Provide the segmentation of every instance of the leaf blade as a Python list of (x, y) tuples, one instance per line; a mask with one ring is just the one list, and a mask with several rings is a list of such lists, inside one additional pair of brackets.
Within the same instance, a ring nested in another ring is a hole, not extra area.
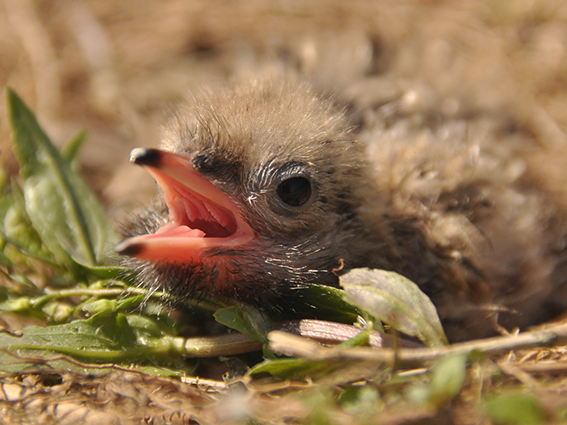
[(377, 319), (389, 324), (404, 333), (420, 338), (427, 346), (446, 345), (448, 343), (435, 308), (427, 296), (421, 291), (417, 285), (399, 274), (382, 270), (361, 269), (355, 269), (340, 277), (340, 283), (346, 293), (346, 300), (356, 306), (365, 310)]
[(72, 170), (70, 164), (62, 157), (38, 123), (33, 114), (13, 90), (7, 88), (8, 115), (11, 126), (14, 151), (20, 164), (22, 176), (25, 180), (24, 193), (26, 200), (26, 209), (34, 226), (50, 251), (67, 264), (72, 264), (72, 255), (79, 257), (87, 264), (96, 265), (102, 262), (107, 245), (118, 240), (107, 219), (103, 208), (81, 177)]

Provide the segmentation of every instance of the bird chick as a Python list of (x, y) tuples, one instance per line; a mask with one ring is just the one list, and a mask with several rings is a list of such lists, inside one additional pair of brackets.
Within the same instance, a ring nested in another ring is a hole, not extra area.
[(133, 150), (131, 161), (147, 168), (164, 191), (157, 204), (133, 222), (130, 232), (132, 236), (117, 247), (118, 252), (146, 261), (142, 265), (142, 278), (150, 283), (156, 282), (178, 297), (192, 296), (197, 292), (207, 295), (224, 295), (263, 305), (287, 288), (317, 282), (336, 285), (336, 277), (332, 272), (342, 258), (350, 266), (360, 266), (372, 242), (359, 237), (365, 226), (355, 214), (363, 199), (357, 194), (364, 171), (363, 151), (359, 143), (352, 139), (346, 118), (330, 99), (321, 96), (308, 85), (289, 78), (284, 81), (269, 78), (256, 80), (238, 87), (203, 91), (181, 110), (165, 132), (162, 150)]
[(343, 272), (356, 267), (380, 268), (399, 272), (416, 282), (435, 302), (450, 339), (457, 340), (490, 335), (501, 326), (525, 326), (550, 316), (565, 306), (552, 295), (564, 280), (561, 244), (565, 239), (557, 208), (546, 204), (547, 199), (537, 187), (537, 176), (530, 177), (516, 135), (500, 143), (488, 137), (490, 123), (477, 125), (481, 134), (471, 137), (466, 123), (453, 120), (434, 131), (413, 127), (409, 119), (387, 126), (373, 122), (355, 130), (346, 113), (331, 96), (322, 94), (296, 76), (280, 74), (249, 79), (235, 86), (200, 90), (177, 114), (164, 133), (162, 149), (135, 149), (130, 161), (146, 168), (163, 190), (156, 203), (129, 224), (128, 237), (115, 250), (131, 258), (128, 263), (138, 269), (141, 281), (150, 286), (162, 288), (178, 300), (198, 295), (231, 297), (276, 310), (283, 308), (293, 289), (314, 283), (337, 286), (338, 278), (333, 270), (344, 264)]

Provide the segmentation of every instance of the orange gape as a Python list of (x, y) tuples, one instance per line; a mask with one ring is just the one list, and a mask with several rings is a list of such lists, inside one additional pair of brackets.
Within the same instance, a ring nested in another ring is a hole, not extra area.
[(131, 156), (131, 162), (144, 166), (156, 180), (163, 191), (164, 200), (169, 210), (169, 221), (152, 234), (138, 236), (125, 241), (116, 247), (117, 251), (124, 254), (133, 255), (140, 259), (173, 263), (185, 262), (199, 263), (203, 250), (217, 247), (236, 248), (249, 242), (254, 238), (254, 232), (240, 216), (239, 208), (230, 198), (194, 169), (189, 154), (176, 154), (157, 150), (135, 149)]

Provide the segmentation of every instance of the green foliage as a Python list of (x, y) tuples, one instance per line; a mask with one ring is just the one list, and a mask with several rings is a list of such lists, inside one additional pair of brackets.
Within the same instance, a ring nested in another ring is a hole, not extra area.
[(238, 305), (220, 309), (215, 312), (214, 316), (216, 321), (230, 328), (238, 331), (261, 343), (263, 347), (264, 356), (268, 358), (274, 358), (273, 353), (269, 350), (267, 337), (267, 333), (274, 329), (274, 325), (271, 319), (265, 314), (263, 314), (256, 309), (245, 304)]
[[(14, 336), (0, 333), (0, 347), (11, 352), (17, 352), (20, 358), (31, 358), (35, 355), (46, 356), (46, 352), (64, 354), (83, 361), (93, 363), (119, 363), (128, 364), (134, 362), (151, 365), (158, 357), (161, 367), (173, 367), (186, 372), (192, 370), (185, 362), (181, 361), (184, 345), (184, 339), (171, 336), (172, 322), (138, 315), (115, 314), (111, 316), (95, 317), (85, 320), (75, 320), (66, 324), (45, 327), (31, 326), (24, 329), (22, 336)], [(4, 372), (17, 371), (12, 369), (11, 357), (5, 352), (0, 352), (0, 363)]]
[[(295, 299), (302, 303), (295, 308), (299, 309), (304, 317), (316, 317), (322, 320), (327, 320), (349, 324), (357, 322), (357, 317), (364, 314), (364, 310), (346, 301), (345, 300), (345, 291), (341, 289), (317, 284), (313, 284), (306, 287), (300, 288), (295, 291)], [(303, 302), (308, 299), (307, 303)]]
[(457, 396), (464, 384), (467, 371), (467, 365), (468, 355), (456, 355), (442, 358), (432, 367), (430, 380), (426, 383), (418, 383), (408, 388), (408, 394), (409, 398), (418, 403), (422, 403), (439, 406), (446, 402), (451, 400)]
[(1, 270), (10, 284), (3, 289), (4, 298), (0, 305), (0, 311), (35, 317), (54, 323), (50, 326), (30, 326), (23, 329), (20, 336), (0, 334), (0, 343), (6, 361), (0, 361), (0, 371), (10, 371), (9, 352), (17, 352), (19, 357), (32, 353), (35, 358), (47, 358), (55, 352), (89, 362), (139, 363), (169, 365), (173, 362), (178, 370), (189, 370), (180, 353), (184, 347), (173, 324), (151, 309), (151, 299), (159, 297), (159, 293), (149, 294), (147, 290), (130, 288), (128, 284), (117, 279), (126, 275), (127, 269), (113, 265), (107, 250), (118, 240), (102, 206), (76, 170), (78, 153), (86, 137), (86, 132), (80, 132), (71, 139), (60, 154), (40, 127), (32, 113), (12, 90), (7, 89), (8, 117), (13, 131), (12, 135), (14, 150), (19, 162), (23, 184), (14, 179), (9, 187), (5, 187), (0, 203)]
[(431, 379), (429, 386), (430, 390), (430, 400), (437, 404), (446, 400), (452, 399), (458, 395), (465, 381), (468, 355), (458, 355), (440, 359), (433, 367)]
[(353, 270), (341, 277), (340, 282), (346, 293), (346, 300), (365, 311), (372, 316), (388, 324), (392, 327), (408, 335), (417, 337), (429, 346), (443, 345), (448, 343), (435, 308), (431, 301), (419, 288), (416, 284), (396, 273), (382, 270), (372, 270), (363, 268)]
[(40, 127), (32, 113), (12, 90), (7, 88), (8, 116), (12, 129), (13, 146), (20, 165), (20, 173), (24, 179), (23, 191), (26, 212), (34, 228), (40, 236), (43, 244), (60, 262), (79, 274), (81, 269), (73, 258), (77, 258), (81, 262), (92, 266), (103, 263), (108, 257), (106, 250), (110, 244), (117, 242), (117, 237), (114, 233), (103, 208), (81, 177), (73, 170), (71, 164), (85, 136), (72, 139), (66, 154), (68, 160), (63, 158)]
[(257, 365), (249, 372), (250, 376), (262, 375), (266, 373), (281, 380), (290, 379), (299, 379), (309, 377), (314, 379), (330, 372), (335, 368), (329, 362), (307, 359), (283, 358), (275, 360), (267, 360)]
[(371, 418), (379, 411), (383, 409), (384, 403), (379, 393), (376, 388), (368, 385), (365, 386), (351, 387), (342, 392), (339, 397), (339, 401), (345, 411), (353, 415), (365, 418)]
[(484, 409), (494, 424), (501, 425), (534, 425), (546, 423), (546, 415), (541, 405), (533, 395), (525, 394), (500, 394), (487, 399), (484, 405)]

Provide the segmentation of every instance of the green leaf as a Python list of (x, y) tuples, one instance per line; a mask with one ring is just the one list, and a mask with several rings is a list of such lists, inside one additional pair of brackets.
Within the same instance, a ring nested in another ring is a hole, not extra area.
[(63, 147), (60, 153), (62, 157), (71, 167), (76, 172), (78, 168), (78, 155), (87, 137), (87, 130), (81, 130), (73, 135)]
[(23, 312), (28, 311), (31, 307), (31, 303), (29, 297), (20, 297), (14, 300), (8, 300), (0, 303), (0, 312)]
[(225, 308), (221, 308), (214, 313), (214, 317), (216, 321), (230, 328), (238, 331), (261, 343), (264, 348), (264, 355), (268, 357), (274, 357), (268, 347), (267, 333), (274, 329), (274, 325), (269, 317), (251, 306), (243, 303)]
[(15, 93), (11, 89), (7, 89), (8, 116), (13, 132), (12, 137), (16, 156), (20, 164), (20, 172), (25, 180), (24, 191), (26, 210), (34, 227), (49, 250), (67, 266), (76, 269), (71, 257), (75, 256), (88, 265), (95, 265), (103, 262), (106, 247), (118, 241), (101, 205), (81, 177), (72, 170), (70, 165), (60, 154), (40, 127), (32, 113)]
[(374, 417), (378, 411), (382, 410), (384, 406), (384, 402), (381, 400), (380, 395), (376, 388), (369, 386), (362, 386), (360, 387), (351, 387), (342, 392), (339, 397), (339, 401), (342, 407), (347, 413), (368, 418)]
[[(49, 356), (53, 353), (64, 354), (82, 360), (92, 362), (113, 362), (125, 364), (129, 364), (134, 361), (161, 366), (179, 362), (184, 352), (185, 339), (169, 334), (173, 328), (168, 320), (161, 322), (153, 318), (137, 315), (116, 314), (111, 316), (96, 317), (86, 320), (78, 320), (65, 324), (46, 327), (32, 326), (23, 329), (21, 338), (0, 333), (0, 347), (12, 352), (18, 352), (23, 355), (27, 353), (42, 357)], [(4, 371), (1, 361), (0, 371)]]
[(337, 345), (337, 348), (347, 348), (363, 346), (367, 346), (370, 341), (370, 332), (367, 330), (362, 330), (359, 334)]
[(315, 317), (322, 320), (327, 320), (349, 324), (356, 323), (358, 315), (362, 315), (362, 311), (358, 309), (353, 305), (345, 301), (345, 291), (341, 289), (323, 285), (313, 284), (308, 286), (294, 290), (294, 297), (290, 301), (298, 300), (297, 306), (293, 305), (293, 309), (301, 313), (301, 317)]
[(146, 298), (144, 294), (127, 297), (122, 299), (99, 299), (85, 303), (86, 304), (81, 305), (81, 309), (90, 313), (90, 314), (105, 315), (111, 314), (121, 310), (133, 307), (136, 307), (143, 303)]
[[(269, 359), (251, 369), (249, 373), (252, 376), (267, 373), (280, 379), (297, 379), (306, 377), (313, 378), (319, 377), (325, 375), (345, 366), (339, 362), (313, 360), (308, 358), (280, 358), (276, 359)], [(336, 346), (341, 349), (367, 345), (369, 338), (369, 332), (363, 331), (356, 336)]]
[(250, 370), (248, 374), (252, 376), (267, 373), (282, 380), (291, 379), (299, 379), (307, 376), (310, 378), (316, 378), (332, 371), (335, 364), (325, 361), (319, 361), (308, 359), (285, 358), (281, 359), (269, 359), (257, 365)]
[(539, 402), (534, 396), (527, 394), (501, 394), (488, 399), (484, 404), (484, 409), (494, 424), (503, 425), (532, 425), (547, 423), (545, 413)]
[(0, 165), (0, 192), (1, 194), (4, 190), (9, 180), (9, 173)]
[(53, 264), (54, 260), (49, 252), (45, 250), (38, 235), (34, 230), (27, 219), (27, 215), (24, 211), (20, 210), (16, 204), (13, 204), (6, 213), (3, 220), (3, 229), (0, 230), (0, 233), (6, 242), (15, 247), (17, 250), (26, 255), (40, 260), (49, 264)]
[(70, 305), (63, 303), (54, 302), (47, 305), (42, 309), (43, 312), (50, 321), (57, 323), (63, 323), (67, 321), (76, 312), (76, 308)]
[(95, 276), (101, 279), (119, 279), (123, 281), (132, 284), (136, 284), (134, 276), (132, 269), (120, 266), (112, 265), (94, 265), (94, 266), (82, 263), (80, 259), (74, 257), (75, 262), (90, 272)]
[(15, 178), (11, 183), (11, 188), (10, 192), (2, 197), (2, 204), (3, 220), (0, 221), (0, 236), (9, 244), (22, 254), (39, 260), (50, 265), (55, 266), (55, 261), (52, 255), (43, 244), (40, 237), (33, 227), (25, 208), (25, 204), (24, 195)]
[(432, 376), (429, 385), (429, 389), (430, 393), (429, 400), (435, 404), (439, 404), (447, 400), (452, 399), (458, 395), (464, 383), (466, 375), (466, 368), (468, 355), (463, 355), (451, 356), (440, 359), (432, 368)]
[(347, 301), (360, 308), (366, 310), (369, 314), (408, 335), (417, 337), (429, 346), (436, 346), (448, 343), (435, 308), (429, 298), (421, 291), (417, 285), (399, 274), (382, 270), (372, 270), (365, 268), (351, 270), (340, 278), (340, 284), (345, 289)]

